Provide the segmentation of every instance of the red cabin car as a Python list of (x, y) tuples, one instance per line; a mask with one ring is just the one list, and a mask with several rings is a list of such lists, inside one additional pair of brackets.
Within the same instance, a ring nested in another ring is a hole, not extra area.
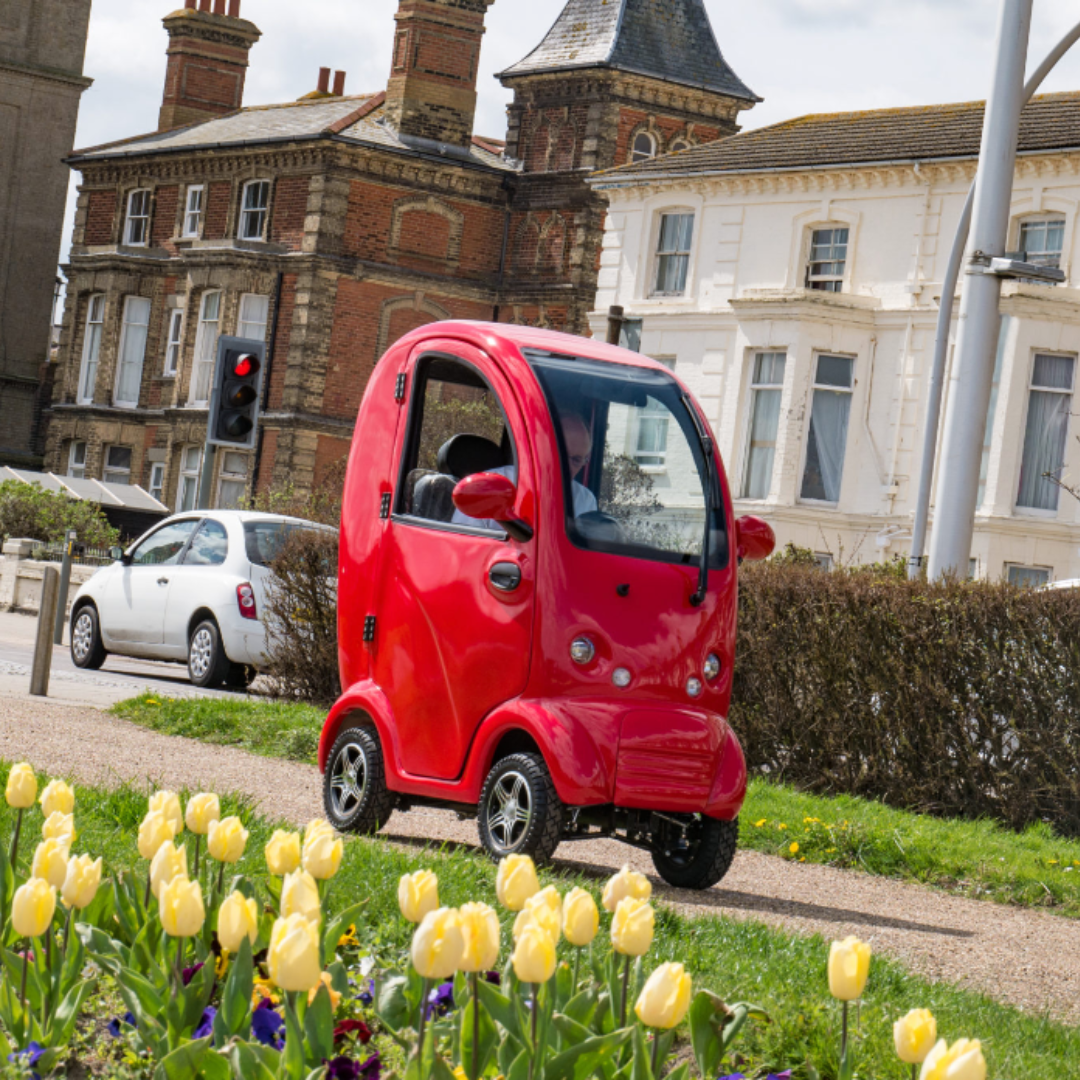
[(327, 816), (341, 830), (374, 833), (396, 809), (438, 804), (477, 817), (482, 845), (496, 858), (519, 851), (545, 861), (561, 841), (610, 836), (649, 850), (659, 874), (672, 885), (702, 889), (721, 880), (734, 856), (747, 774), (739, 742), (727, 722), (735, 651), (738, 561), (767, 557), (775, 542), (770, 527), (758, 519), (733, 517), (729, 487), (705, 417), (689, 391), (664, 366), (634, 352), (563, 334), (507, 325), (449, 322), (422, 327), (396, 343), (378, 364), (363, 399), (348, 466), (341, 533), (338, 630), (343, 693), (324, 724), (319, 753)]

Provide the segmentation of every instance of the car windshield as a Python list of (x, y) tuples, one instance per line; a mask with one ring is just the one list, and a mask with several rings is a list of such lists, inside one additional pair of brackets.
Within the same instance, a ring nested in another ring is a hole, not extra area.
[[(705, 462), (700, 437), (679, 384), (670, 375), (654, 369), (530, 351), (525, 353), (544, 390), (555, 424), (562, 455), (568, 532), (573, 543), (582, 548), (672, 563), (691, 564), (700, 561), (705, 523)], [(719, 569), (728, 563), (728, 546), (718, 482), (714, 482), (712, 531), (710, 537), (710, 568)]]
[(247, 557), (250, 562), (256, 565), (267, 567), (277, 558), (289, 537), (299, 530), (311, 532), (322, 531), (314, 527), (306, 527), (298, 524), (271, 519), (244, 521), (244, 531)]

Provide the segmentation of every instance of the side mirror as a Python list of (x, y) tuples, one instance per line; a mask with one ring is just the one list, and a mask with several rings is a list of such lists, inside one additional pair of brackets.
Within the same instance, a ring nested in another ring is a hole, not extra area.
[(736, 519), (736, 552), (739, 560), (761, 561), (767, 558), (773, 553), (776, 543), (775, 533), (770, 525), (759, 517), (748, 515)]
[(114, 546), (109, 549), (109, 557), (114, 561), (119, 562), (123, 561), (124, 555), (123, 549), (119, 546)]
[(454, 505), (460, 512), (471, 518), (495, 520), (515, 539), (525, 543), (533, 537), (532, 527), (514, 516), (514, 507), (517, 496), (516, 486), (509, 478), (497, 473), (476, 473), (458, 482), (452, 494)]

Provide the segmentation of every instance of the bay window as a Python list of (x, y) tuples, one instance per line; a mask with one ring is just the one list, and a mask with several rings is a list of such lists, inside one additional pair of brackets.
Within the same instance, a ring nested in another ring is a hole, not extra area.
[(839, 502), (853, 387), (854, 358), (820, 354), (816, 359), (807, 447), (800, 495), (801, 499), (833, 503)]

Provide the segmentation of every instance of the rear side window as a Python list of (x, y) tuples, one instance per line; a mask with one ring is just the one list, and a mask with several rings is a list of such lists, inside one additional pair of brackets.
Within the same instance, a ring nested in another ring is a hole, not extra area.
[(226, 560), (228, 549), (228, 538), (224, 526), (217, 521), (205, 519), (192, 540), (184, 560), (184, 565), (209, 566), (222, 565)]
[(289, 537), (296, 531), (318, 532), (323, 530), (310, 529), (294, 524), (270, 520), (263, 521), (248, 521), (244, 523), (244, 532), (247, 558), (252, 564), (267, 567), (277, 558)]

